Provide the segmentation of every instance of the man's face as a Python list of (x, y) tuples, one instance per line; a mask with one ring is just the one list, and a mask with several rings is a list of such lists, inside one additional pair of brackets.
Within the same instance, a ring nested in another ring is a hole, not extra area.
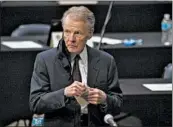
[(85, 22), (81, 20), (76, 20), (72, 18), (69, 17), (71, 16), (67, 16), (64, 22), (63, 27), (63, 34), (65, 43), (67, 48), (70, 53), (73, 53), (78, 54), (84, 49), (86, 42), (91, 36), (89, 30), (88, 24)]

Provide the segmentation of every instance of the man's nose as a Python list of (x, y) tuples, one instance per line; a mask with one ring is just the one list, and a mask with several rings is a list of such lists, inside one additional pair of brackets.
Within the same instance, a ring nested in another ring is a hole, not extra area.
[(70, 33), (69, 40), (73, 42), (74, 40), (75, 42), (75, 37), (73, 33), (71, 35)]

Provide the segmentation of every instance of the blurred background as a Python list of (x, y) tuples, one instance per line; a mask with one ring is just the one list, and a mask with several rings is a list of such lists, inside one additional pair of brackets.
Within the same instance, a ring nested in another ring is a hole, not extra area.
[[(96, 49), (101, 42), (100, 50), (104, 50), (114, 56), (117, 65), (120, 82), (120, 86), (124, 94), (124, 103), (121, 111), (139, 118), (142, 122), (143, 126), (151, 127), (172, 126), (172, 19), (172, 1), (113, 1), (89, 1), (91, 0), (83, 1), (66, 1), (1, 1), (0, 6), (0, 61), (0, 126), (27, 126), (31, 125), (32, 118), (33, 114), (29, 111), (29, 97), (30, 81), (34, 65), (35, 57), (39, 52), (44, 51), (57, 46), (57, 42), (61, 38), (62, 30), (60, 21), (63, 14), (69, 7), (83, 5), (89, 8), (95, 15), (96, 19), (94, 37), (86, 43)], [(105, 19), (109, 14), (109, 20), (106, 26), (105, 24)], [(108, 14), (108, 10), (112, 3), (111, 12)], [(103, 29), (104, 24), (106, 29)], [(19, 123), (16, 121), (22, 121), (23, 121)]]

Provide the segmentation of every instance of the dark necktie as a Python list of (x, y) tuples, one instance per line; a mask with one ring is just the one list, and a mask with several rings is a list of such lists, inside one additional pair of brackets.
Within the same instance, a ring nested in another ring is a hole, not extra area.
[(74, 81), (78, 81), (81, 82), (82, 80), (81, 81), (81, 76), (79, 66), (79, 62), (80, 56), (78, 55), (76, 55), (74, 59), (75, 60), (72, 73), (73, 79)]

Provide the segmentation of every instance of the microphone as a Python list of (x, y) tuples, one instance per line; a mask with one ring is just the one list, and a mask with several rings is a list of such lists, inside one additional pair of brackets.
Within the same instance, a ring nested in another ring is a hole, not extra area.
[(113, 127), (118, 127), (118, 126), (114, 120), (113, 116), (110, 114), (106, 114), (104, 117), (104, 122), (108, 124)]
[(100, 50), (101, 45), (103, 37), (104, 37), (104, 32), (105, 34), (106, 27), (111, 17), (111, 12), (114, 1), (111, 1), (109, 7), (106, 17), (106, 18), (104, 22), (104, 24), (101, 31), (101, 38), (99, 43), (97, 49)]

